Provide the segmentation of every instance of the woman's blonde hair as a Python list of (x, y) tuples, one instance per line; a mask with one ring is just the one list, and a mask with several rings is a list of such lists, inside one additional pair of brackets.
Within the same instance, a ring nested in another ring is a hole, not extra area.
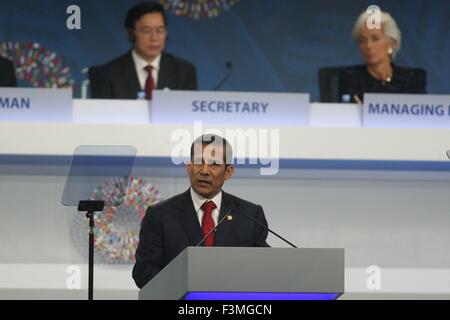
[[(394, 60), (395, 56), (399, 52), (401, 45), (401, 32), (398, 27), (395, 21), (389, 13), (381, 11), (381, 27), (383, 28), (384, 32), (388, 38), (395, 42), (396, 45), (392, 47), (393, 51), (391, 55), (391, 60)], [(367, 21), (367, 19), (374, 14), (369, 12), (365, 11), (360, 14), (360, 15), (357, 19), (353, 27), (352, 36), (355, 41), (357, 41), (360, 32), (362, 27)]]

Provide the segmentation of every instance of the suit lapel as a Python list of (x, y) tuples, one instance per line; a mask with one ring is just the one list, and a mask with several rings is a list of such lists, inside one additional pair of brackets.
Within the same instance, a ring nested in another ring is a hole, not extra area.
[(182, 224), (185, 230), (195, 245), (202, 240), (202, 232), (201, 227), (199, 223), (197, 214), (196, 214), (192, 199), (190, 193), (190, 188), (182, 196), (179, 205), (179, 217)]
[(158, 77), (157, 89), (172, 88), (173, 86), (171, 82), (172, 82), (171, 75), (172, 77), (175, 73), (172, 69), (172, 65), (169, 60), (170, 58), (164, 53), (162, 53), (160, 64), (160, 68), (159, 72)]
[(229, 212), (231, 212), (228, 218), (226, 218), (218, 227), (216, 231), (215, 237), (215, 241), (214, 246), (226, 246), (229, 237), (232, 231), (236, 225), (238, 219), (238, 215), (234, 212), (236, 209), (230, 197), (227, 193), (223, 192), (222, 199), (221, 208), (218, 221), (219, 221)]
[(125, 85), (128, 89), (129, 95), (131, 97), (137, 98), (137, 93), (142, 90), (141, 89), (136, 71), (136, 68), (130, 51), (127, 55), (122, 66), (123, 79), (125, 80)]

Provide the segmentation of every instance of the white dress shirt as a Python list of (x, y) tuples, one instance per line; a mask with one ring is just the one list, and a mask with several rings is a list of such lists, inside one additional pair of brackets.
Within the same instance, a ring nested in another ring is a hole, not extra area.
[(215, 224), (217, 226), (218, 221), (219, 217), (222, 198), (222, 191), (221, 191), (211, 199), (207, 199), (203, 197), (196, 192), (195, 192), (193, 188), (191, 186), (190, 190), (191, 196), (193, 202), (194, 208), (197, 214), (199, 221), (201, 227), (202, 224), (202, 220), (204, 212), (201, 208), (202, 204), (208, 201), (212, 201), (215, 203), (216, 207), (212, 212), (212, 217)]
[(144, 69), (149, 65), (152, 66), (152, 75), (154, 83), (154, 88), (157, 88), (158, 79), (158, 75), (160, 67), (161, 54), (156, 57), (150, 64), (142, 58), (132, 49), (132, 56), (134, 63), (139, 82), (142, 91), (146, 90), (145, 89), (145, 84), (148, 76), (148, 72)]

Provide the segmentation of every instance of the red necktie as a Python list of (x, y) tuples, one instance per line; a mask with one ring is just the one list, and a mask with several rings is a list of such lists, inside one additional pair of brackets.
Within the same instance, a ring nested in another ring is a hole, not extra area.
[(148, 100), (152, 100), (152, 92), (154, 88), (154, 83), (152, 75), (152, 71), (153, 67), (149, 65), (144, 68), (147, 71), (148, 75), (145, 85), (145, 89), (146, 99)]
[[(214, 220), (213, 220), (212, 216), (212, 212), (216, 207), (215, 203), (212, 201), (207, 201), (200, 207), (203, 211), (202, 225), (202, 229), (203, 237), (205, 237), (211, 230), (215, 228)], [(205, 246), (213, 246), (214, 242), (215, 234), (215, 232), (212, 232), (204, 242)]]

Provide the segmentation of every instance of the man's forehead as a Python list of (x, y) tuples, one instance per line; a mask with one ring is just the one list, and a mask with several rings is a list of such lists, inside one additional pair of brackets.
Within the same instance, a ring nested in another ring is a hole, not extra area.
[[(196, 145), (196, 148), (194, 148), (194, 155), (197, 156), (201, 156), (205, 157), (212, 156), (219, 156), (223, 155), (225, 147), (224, 148), (223, 144), (218, 144), (213, 143), (209, 144), (202, 144)], [(201, 154), (196, 154), (196, 151), (200, 153)]]

